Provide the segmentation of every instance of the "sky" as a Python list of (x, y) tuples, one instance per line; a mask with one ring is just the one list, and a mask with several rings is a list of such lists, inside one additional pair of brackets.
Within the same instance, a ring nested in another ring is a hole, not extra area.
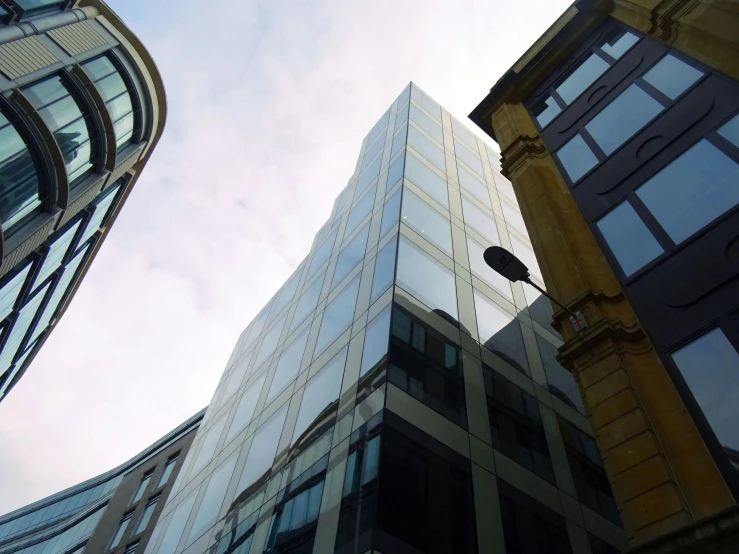
[(107, 471), (135, 455), (208, 404), (238, 336), (309, 252), (314, 235), (328, 218), (335, 198), (351, 177), (364, 136), (411, 79), (462, 122), (488, 90), (567, 7), (570, 1), (432, 0), (176, 0), (108, 0), (109, 4), (139, 37), (155, 59), (167, 88), (168, 118), (164, 134), (67, 311), (19, 383), (0, 404), (0, 515)]

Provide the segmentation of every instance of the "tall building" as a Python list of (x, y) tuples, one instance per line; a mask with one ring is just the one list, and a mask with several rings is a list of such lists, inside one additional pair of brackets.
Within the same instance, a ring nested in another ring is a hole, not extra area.
[(589, 0), (575, 2), (496, 84), (470, 117), (501, 145), (504, 173), (511, 178), (547, 286), (561, 301), (582, 312), (590, 328), (576, 334), (560, 309), (555, 317), (566, 338), (558, 359), (577, 378), (630, 541), (644, 552), (717, 552), (722, 542), (726, 552), (739, 552), (738, 406), (734, 395), (739, 388), (739, 55), (739, 13), (736, 2), (719, 3), (676, 0), (657, 2)]
[(409, 85), (365, 137), (353, 176), (336, 201), (329, 219), (317, 234), (310, 253), (239, 338), (149, 545), (146, 554), (312, 553), (451, 553), (531, 552), (545, 544), (548, 552), (615, 553), (626, 544), (617, 512), (574, 380), (555, 360), (561, 337), (551, 326), (551, 306), (533, 290), (501, 279), (483, 264), (484, 247), (499, 243), (526, 259), (541, 281), (511, 185), (498, 171), (499, 157), (416, 86)]
[(143, 553), (163, 506), (179, 472), (205, 411), (203, 410), (176, 428), (133, 458), (113, 470), (10, 513), (0, 517), (0, 554), (99, 554), (105, 552), (112, 554), (126, 554)]
[(157, 68), (143, 45), (113, 12), (100, 0), (0, 0), (0, 252), (0, 401), (18, 381), (64, 311), (148, 159), (163, 130), (166, 111), (164, 89)]

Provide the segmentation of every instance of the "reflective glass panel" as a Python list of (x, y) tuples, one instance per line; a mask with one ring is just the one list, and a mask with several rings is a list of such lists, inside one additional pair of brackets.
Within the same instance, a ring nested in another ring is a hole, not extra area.
[(310, 329), (306, 329), (291, 345), (287, 347), (280, 357), (267, 397), (267, 402), (269, 402), (285, 389), (285, 387), (297, 377), (307, 342)]
[(739, 203), (739, 165), (704, 138), (636, 190), (637, 194), (672, 239), (678, 244), (735, 206)]
[(489, 267), (486, 263), (483, 256), (485, 248), (474, 240), (469, 236), (467, 236), (467, 241), (470, 265), (472, 273), (492, 287), (495, 290), (512, 301), (513, 299), (510, 283), (507, 279)]
[(572, 103), (584, 91), (604, 73), (609, 69), (609, 64), (598, 55), (593, 53), (573, 71), (566, 80), (555, 89), (566, 104)]
[(406, 158), (405, 176), (422, 190), (443, 206), (448, 208), (448, 193), (446, 180), (440, 176), (419, 160), (412, 154), (408, 152)]
[(240, 399), (236, 412), (229, 428), (225, 442), (227, 443), (235, 436), (243, 430), (251, 421), (263, 386), (266, 378), (264, 374), (249, 387)]
[(613, 58), (618, 59), (625, 53), (639, 40), (637, 36), (630, 32), (622, 28), (616, 28), (611, 31), (604, 41), (600, 42), (600, 48), (605, 52), (613, 57)]
[(457, 307), (455, 277), (453, 272), (425, 252), (406, 238), (401, 236), (399, 250), (396, 283), (434, 311), (440, 310), (456, 320), (458, 316)]
[(451, 224), (449, 220), (438, 212), (410, 190), (405, 190), (403, 194), (402, 215), (402, 221), (451, 257), (453, 257), (451, 230)]
[(347, 346), (337, 354), (319, 371), (308, 381), (305, 388), (292, 439), (292, 443), (296, 442), (315, 422), (331, 408), (334, 408), (333, 404), (338, 400), (341, 388), (348, 348)]
[(315, 309), (318, 303), (325, 275), (325, 272), (316, 278), (313, 282), (303, 293), (296, 306), (289, 332), (291, 332), (299, 326)]
[(596, 223), (598, 227), (614, 256), (618, 261), (624, 273), (627, 277), (663, 253), (663, 249), (641, 219), (636, 213), (630, 203), (626, 201), (614, 209)]
[(197, 490), (179, 504), (174, 510), (170, 521), (158, 550), (156, 554), (174, 554), (176, 548), (183, 532), (193, 506), (197, 497)]
[(487, 207), (492, 210), (492, 206), (487, 185), (474, 176), (460, 165), (457, 166), (460, 186)]
[(480, 343), (506, 361), (515, 368), (524, 373), (528, 373), (528, 364), (519, 322), (515, 317), (477, 291), (475, 289), (474, 296)]
[(453, 133), (474, 151), (477, 151), (477, 141), (475, 135), (466, 128), (456, 120), (452, 119), (452, 125)]
[(368, 135), (368, 139), (367, 140), (368, 144), (371, 144), (382, 135), (385, 130), (389, 120), (390, 114), (390, 110), (387, 110), (383, 115), (376, 123), (373, 127)]
[(384, 237), (400, 220), (401, 194), (398, 190), (386, 203), (383, 209), (383, 213), (380, 234), (380, 238)]
[(126, 530), (131, 520), (133, 513), (129, 513), (120, 521), (115, 534), (112, 538), (109, 547), (110, 549), (114, 548), (120, 544), (120, 541)]
[(321, 246), (318, 247), (314, 254), (308, 270), (307, 279), (314, 275), (329, 259), (333, 250), (333, 248), (338, 229), (335, 229)]
[(216, 522), (230, 482), (233, 475), (238, 456), (237, 452), (215, 469), (208, 483), (207, 488), (199, 506), (198, 512), (192, 525), (188, 540), (189, 544), (199, 537)]
[(279, 319), (266, 334), (256, 357), (255, 364), (255, 368), (258, 368), (275, 350), (277, 346), (286, 320), (286, 315)]
[(408, 145), (439, 169), (440, 171), (444, 172), (446, 168), (444, 151), (421, 133), (415, 127), (410, 126), (408, 130)]
[(537, 278), (543, 283), (543, 277), (534, 252), (531, 248), (520, 240), (513, 236), (510, 236), (514, 254), (526, 265), (532, 275)]
[(27, 215), (40, 204), (38, 178), (32, 156), (24, 141), (5, 116), (0, 113), (0, 176), (2, 176), (2, 185), (0, 189), (0, 221), (6, 233), (8, 229)]
[(454, 141), (456, 157), (482, 177), (484, 175), (481, 161), (477, 155), (476, 150), (474, 153), (462, 143), (462, 142), (455, 138)]
[(370, 162), (374, 160), (377, 155), (381, 153), (384, 147), (384, 140), (379, 139), (370, 145), (369, 146), (364, 156), (360, 171), (364, 170), (368, 166)]
[(205, 437), (201, 444), (201, 447), (189, 473), (192, 478), (204, 467), (210, 462), (218, 443), (226, 422), (226, 417), (223, 416), (208, 429)]
[(358, 196), (379, 176), (382, 160), (382, 156), (378, 156), (364, 172), (359, 177), (356, 184), (356, 190), (355, 195)]
[(575, 183), (592, 168), (598, 164), (598, 159), (580, 135), (576, 135), (556, 152), (556, 155), (560, 161), (571, 181)]
[(278, 447), (287, 412), (287, 404), (257, 430), (253, 440), (237, 487), (235, 497), (270, 470)]
[(531, 109), (534, 116), (542, 129), (546, 127), (561, 111), (561, 109), (554, 98), (550, 96), (534, 104)]
[(649, 83), (659, 90), (669, 98), (674, 100), (694, 83), (702, 77), (703, 73), (697, 69), (689, 65), (669, 53), (642, 77)]
[(674, 353), (672, 357), (719, 441), (722, 446), (739, 450), (739, 428), (736, 423), (739, 419), (739, 406), (736, 401), (736, 392), (739, 388), (739, 354), (729, 341), (721, 329), (717, 328), (707, 333)]
[(720, 128), (718, 129), (718, 133), (725, 138), (731, 142), (736, 146), (739, 147), (739, 115), (736, 115), (730, 120)]
[(464, 197), (462, 197), (462, 204), (465, 223), (468, 225), (489, 241), (491, 245), (500, 245), (500, 240), (495, 220)]
[(300, 279), (300, 270), (297, 270), (288, 281), (283, 286), (278, 299), (275, 305), (274, 312), (275, 314), (279, 314), (284, 307), (292, 300), (295, 295)]
[(251, 354), (244, 357), (235, 366), (227, 382), (224, 394), (223, 393), (222, 400), (218, 403), (222, 404), (226, 402), (240, 387), (249, 368), (250, 362), (253, 356), (253, 350)]
[(495, 185), (498, 191), (515, 205), (518, 206), (518, 202), (512, 184), (504, 177), (498, 173), (494, 172), (494, 177)]
[(412, 86), (411, 91), (411, 99), (417, 103), (427, 112), (432, 116), (439, 121), (441, 121), (441, 109), (437, 103), (435, 102), (419, 89), (415, 86)]
[(370, 302), (373, 303), (392, 285), (395, 271), (395, 261), (397, 245), (397, 240), (393, 238), (379, 251), (376, 258)]
[(157, 502), (158, 504), (159, 497), (156, 497), (148, 502), (143, 512), (140, 517), (139, 521), (134, 534), (138, 534), (144, 531), (147, 527), (156, 508)]
[(360, 377), (363, 376), (377, 364), (387, 354), (388, 348), (391, 308), (391, 303), (385, 308), (368, 323), (366, 330), (360, 373)]
[(388, 171), (388, 178), (386, 187), (385, 191), (386, 195), (400, 180), (403, 176), (405, 156), (401, 155), (395, 160), (391, 164)]
[(527, 230), (522, 215), (505, 201), (501, 199), (501, 206), (507, 224), (521, 233), (527, 236)]
[(364, 226), (350, 242), (344, 246), (337, 259), (335, 270), (331, 287), (332, 288), (342, 281), (362, 260), (365, 254), (368, 236), (369, 236), (369, 223)]
[(314, 358), (324, 351), (335, 340), (352, 324), (354, 317), (354, 313), (360, 281), (360, 276), (356, 276), (354, 280), (345, 287), (331, 302), (325, 309), (315, 348)]
[(134, 494), (130, 503), (131, 504), (138, 502), (142, 497), (151, 479), (152, 474), (153, 470), (144, 475), (144, 476), (140, 482)]
[(410, 119), (413, 121), (441, 145), (443, 145), (443, 134), (441, 125), (413, 104), (410, 104)]
[(406, 144), (407, 136), (407, 129), (408, 125), (406, 124), (396, 133), (393, 139), (391, 150), (391, 158), (397, 154)]
[(2, 320), (9, 315), (13, 308), (27, 276), (33, 264), (29, 263), (17, 273), (17, 274), (0, 289), (0, 320)]
[(169, 459), (157, 483), (156, 489), (160, 487), (167, 483), (175, 467), (179, 457), (180, 456), (176, 455)]
[(348, 237), (362, 222), (368, 216), (372, 213), (375, 199), (375, 189), (369, 191), (354, 207), (351, 211), (348, 217), (345, 230), (344, 237)]
[[(557, 347), (545, 339), (537, 333), (535, 333), (536, 341), (545, 371), (550, 392), (575, 409), (586, 415), (585, 408), (576, 381), (570, 372), (560, 365), (556, 358), (558, 354)], [(541, 296), (542, 301), (548, 301), (545, 297)]]
[(585, 126), (587, 130), (606, 155), (609, 155), (634, 135), (652, 119), (663, 110), (663, 106), (635, 84), (632, 84), (618, 96)]

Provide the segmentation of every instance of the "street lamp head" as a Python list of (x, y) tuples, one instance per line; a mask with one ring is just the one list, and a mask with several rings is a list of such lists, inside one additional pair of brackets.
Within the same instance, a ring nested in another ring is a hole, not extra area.
[(510, 281), (514, 282), (519, 281), (529, 282), (529, 272), (527, 267), (518, 258), (508, 251), (501, 247), (497, 246), (491, 246), (485, 250), (484, 255), (485, 262), (494, 270)]

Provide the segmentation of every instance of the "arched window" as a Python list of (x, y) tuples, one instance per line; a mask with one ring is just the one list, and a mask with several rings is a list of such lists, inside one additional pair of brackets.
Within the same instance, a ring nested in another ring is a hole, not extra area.
[(89, 113), (82, 102), (74, 97), (72, 88), (59, 74), (32, 85), (23, 90), (24, 95), (38, 112), (53, 134), (62, 152), (71, 189), (91, 173), (97, 154), (93, 139), (95, 139)]
[(104, 101), (113, 122), (116, 141), (116, 147), (119, 152), (131, 142), (135, 127), (135, 116), (131, 89), (109, 57), (103, 56), (82, 64), (82, 67), (94, 84)]
[(0, 221), (5, 232), (41, 204), (38, 176), (31, 153), (26, 143), (6, 117), (0, 112)]

